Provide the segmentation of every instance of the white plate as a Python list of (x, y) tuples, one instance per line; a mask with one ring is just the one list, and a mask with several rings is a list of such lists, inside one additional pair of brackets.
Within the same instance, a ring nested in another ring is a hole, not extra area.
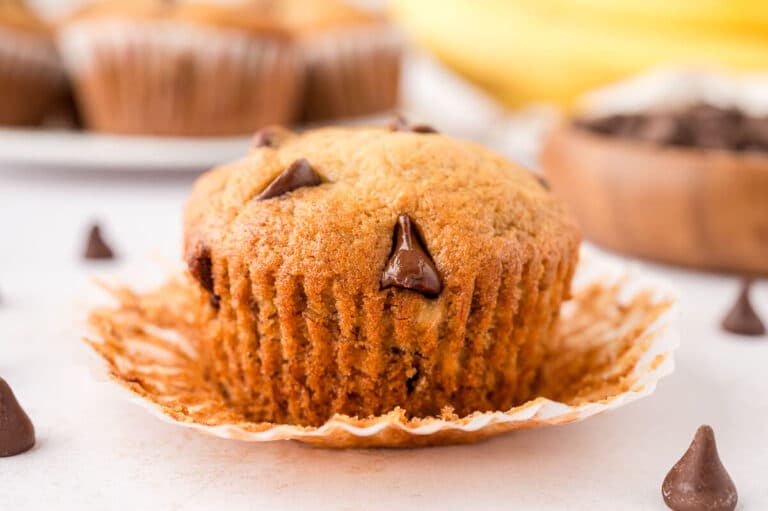
[[(172, 137), (115, 135), (59, 130), (27, 130), (0, 128), (0, 168), (30, 168), (49, 171), (120, 171), (155, 172), (159, 171), (188, 172), (202, 172), (214, 166), (247, 156), (253, 135), (229, 137)], [(378, 114), (352, 119), (335, 120), (332, 124), (352, 126), (375, 125), (387, 125), (393, 118), (392, 114)], [(321, 126), (325, 123), (319, 123), (292, 127), (296, 132)]]
[(0, 167), (13, 168), (24, 167), (51, 170), (72, 170), (95, 171), (113, 170), (128, 171), (162, 171), (199, 172), (221, 163), (239, 158), (247, 154), (251, 137), (186, 138), (106, 135), (61, 131), (0, 129)]

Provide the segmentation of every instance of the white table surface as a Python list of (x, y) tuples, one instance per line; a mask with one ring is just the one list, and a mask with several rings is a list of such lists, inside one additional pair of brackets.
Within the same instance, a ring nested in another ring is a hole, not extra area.
[[(511, 434), (477, 445), (414, 450), (326, 451), (294, 443), (250, 444), (216, 439), (166, 424), (129, 402), (110, 383), (94, 379), (78, 329), (86, 313), (81, 298), (91, 275), (114, 273), (124, 265), (158, 258), (170, 261), (178, 257), (181, 207), (191, 184), (192, 176), (126, 176), (0, 170), (0, 374), (10, 383), (37, 427), (38, 446), (24, 455), (0, 460), (0, 510), (254, 509), (369, 510), (381, 509), (662, 510), (660, 485), (668, 469), (685, 450), (696, 428), (704, 422), (714, 426), (723, 459), (739, 489), (740, 509), (768, 510), (768, 338), (752, 340), (722, 334), (716, 325), (738, 290), (734, 279), (651, 266), (679, 286), (682, 296), (680, 327), (683, 336), (675, 373), (661, 382), (653, 396), (621, 409), (578, 424)], [(122, 258), (120, 263), (91, 264), (79, 260), (86, 225), (92, 218), (102, 219), (106, 234)], [(761, 284), (754, 292), (754, 301), (768, 319), (768, 286)]]

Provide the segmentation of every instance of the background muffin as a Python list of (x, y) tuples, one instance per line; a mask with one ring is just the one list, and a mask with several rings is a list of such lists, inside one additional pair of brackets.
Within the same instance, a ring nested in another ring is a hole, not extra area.
[(252, 419), (318, 425), (336, 413), (368, 417), (401, 406), (414, 416), (435, 414), (448, 405), (463, 415), (478, 410), (506, 409), (529, 398), (548, 334), (568, 293), (579, 244), (579, 231), (561, 206), (531, 174), (478, 145), (438, 135), (377, 129), (324, 129), (297, 136), (278, 131), (274, 137), (264, 137), (248, 159), (212, 170), (197, 182), (185, 213), (185, 246), (191, 273), (200, 283), (211, 312), (203, 361), (210, 378), (219, 383), (222, 394)]
[(40, 19), (20, 0), (5, 0), (0, 3), (0, 97), (4, 99), (0, 103), (0, 125), (29, 125), (38, 124), (47, 114), (62, 92), (65, 83), (57, 54), (53, 44), (49, 27)]
[(302, 53), (306, 69), (306, 80), (300, 118), (306, 122), (366, 115), (391, 110), (396, 107), (398, 100), (401, 55), (402, 51), (400, 38), (394, 29), (381, 18), (337, 0), (284, 0), (275, 3), (277, 11), (283, 23), (293, 35)]
[(134, 134), (181, 135), (227, 135), (248, 133), (266, 124), (288, 122), (293, 119), (301, 82), (299, 61), (285, 34), (259, 10), (249, 3), (166, 2), (159, 0), (113, 0), (86, 6), (69, 18), (60, 31), (59, 42), (68, 69), (72, 75), (86, 126), (99, 131)]

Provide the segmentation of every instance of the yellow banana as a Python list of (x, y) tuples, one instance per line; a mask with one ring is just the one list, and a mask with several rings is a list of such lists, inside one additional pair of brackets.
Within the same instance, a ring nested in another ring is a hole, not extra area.
[[(700, 30), (696, 24), (672, 30), (665, 24), (660, 29), (652, 23), (638, 23), (631, 9), (600, 10), (611, 0), (573, 0), (578, 4), (593, 7), (589, 17), (574, 7), (559, 9), (559, 3), (566, 4), (566, 0), (393, 0), (394, 14), (413, 37), (429, 48), (448, 64), (511, 106), (533, 101), (553, 101), (569, 106), (582, 92), (659, 64), (684, 63), (712, 64), (748, 70), (768, 69), (768, 34), (736, 29), (725, 23), (717, 30)], [(656, 6), (663, 0), (643, 0)], [(679, 9), (677, 18), (681, 20), (685, 11)], [(636, 1), (616, 2), (625, 6)], [(713, 4), (716, 0), (704, 0), (704, 4)], [(701, 20), (710, 19), (701, 14)]]
[(525, 3), (584, 20), (599, 20), (604, 23), (612, 22), (630, 26), (646, 25), (661, 29), (732, 31), (751, 32), (755, 34), (765, 34), (768, 27), (768, 8), (763, 0), (579, 0), (541, 0), (534, 2), (529, 1)]

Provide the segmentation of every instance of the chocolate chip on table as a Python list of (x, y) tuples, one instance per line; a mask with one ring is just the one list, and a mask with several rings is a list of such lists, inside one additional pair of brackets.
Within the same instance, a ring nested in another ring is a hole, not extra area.
[(441, 280), (434, 263), (422, 243), (417, 230), (410, 217), (403, 213), (399, 218), (394, 231), (393, 250), (382, 275), (381, 282), (381, 288), (398, 287), (419, 292), (430, 297), (438, 296), (442, 288)]
[(766, 333), (766, 329), (763, 323), (753, 307), (750, 300), (750, 291), (753, 280), (747, 277), (742, 279), (741, 286), (737, 300), (722, 321), (722, 328), (731, 333), (747, 336), (761, 336)]
[(212, 262), (209, 249), (202, 243), (187, 257), (187, 263), (189, 271), (192, 276), (210, 295), (210, 303), (214, 308), (218, 308), (220, 304), (220, 297), (214, 293), (214, 284)]
[(270, 199), (284, 194), (302, 187), (310, 187), (319, 185), (323, 182), (320, 177), (314, 170), (311, 165), (307, 160), (303, 158), (295, 161), (266, 187), (255, 199), (259, 201)]
[(94, 260), (106, 260), (115, 258), (113, 251), (107, 244), (103, 238), (99, 224), (93, 224), (90, 228), (83, 256), (85, 259)]
[(692, 442), (685, 454), (673, 467), (667, 475), (662, 486), (662, 495), (667, 506), (675, 511), (732, 511), (736, 506), (738, 499), (737, 491), (735, 486), (719, 457), (713, 430), (710, 426), (704, 425), (698, 429)]
[(405, 117), (401, 115), (396, 115), (393, 121), (391, 122), (389, 127), (391, 131), (409, 132), (424, 134), (435, 134), (440, 133), (434, 128), (426, 124), (421, 124), (411, 125)]
[(35, 433), (33, 424), (16, 399), (12, 390), (5, 380), (0, 377), (0, 457), (7, 457), (24, 453), (33, 447), (35, 443)]

